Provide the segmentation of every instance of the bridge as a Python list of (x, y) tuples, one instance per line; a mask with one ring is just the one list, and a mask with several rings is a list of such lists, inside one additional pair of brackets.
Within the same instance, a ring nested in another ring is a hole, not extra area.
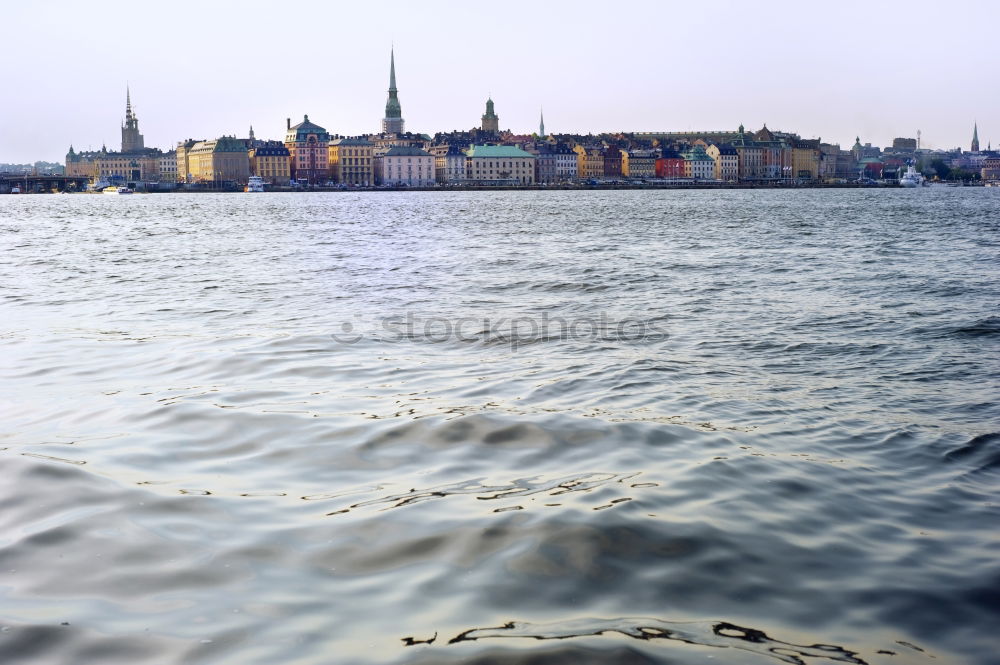
[(21, 193), (44, 193), (68, 191), (84, 191), (90, 178), (85, 176), (45, 175), (31, 175), (11, 173), (0, 173), (0, 194), (10, 193), (13, 188), (18, 188)]

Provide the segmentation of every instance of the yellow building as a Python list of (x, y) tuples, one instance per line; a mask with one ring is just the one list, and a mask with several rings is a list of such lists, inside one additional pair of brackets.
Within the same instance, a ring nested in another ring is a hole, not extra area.
[(578, 171), (578, 177), (584, 179), (599, 179), (604, 177), (604, 155), (602, 149), (597, 147), (587, 147), (578, 144), (572, 149), (577, 153)]
[[(245, 184), (249, 176), (249, 157), (245, 143), (234, 137), (222, 137), (215, 140), (195, 142), (186, 152), (187, 167), (191, 182), (220, 184), (224, 183)], [(180, 157), (178, 157), (178, 169), (180, 169)], [(178, 154), (181, 150), (179, 145)]]
[(107, 149), (103, 147), (101, 151), (86, 151), (76, 152), (71, 145), (66, 157), (65, 168), (65, 175), (70, 176), (96, 178), (98, 169), (97, 164), (98, 160), (102, 154), (107, 154)]
[(651, 178), (655, 177), (656, 153), (651, 150), (622, 150), (622, 176), (630, 178)]
[(466, 151), (467, 159), (467, 180), (473, 183), (496, 185), (529, 185), (535, 183), (535, 156), (515, 146), (473, 145)]
[(290, 153), (286, 146), (278, 141), (267, 141), (259, 144), (249, 150), (250, 173), (260, 177), (268, 184), (286, 186), (290, 184), (291, 173), (290, 168)]
[(143, 153), (125, 153), (109, 152), (101, 153), (96, 162), (97, 177), (107, 180), (120, 179), (130, 182), (153, 182), (159, 180), (159, 171), (161, 151), (152, 149), (144, 149)]
[(360, 138), (339, 138), (330, 141), (328, 147), (328, 157), (331, 179), (338, 183), (356, 186), (370, 186), (374, 184), (373, 171), (373, 156), (374, 144), (366, 139)]
[(821, 154), (819, 146), (819, 140), (800, 140), (793, 143), (791, 159), (792, 163), (792, 178), (813, 180), (819, 178)]
[(176, 175), (177, 182), (182, 183), (192, 182), (192, 175), (190, 165), (189, 154), (193, 146), (201, 142), (193, 139), (189, 139), (178, 143), (175, 151), (176, 155)]

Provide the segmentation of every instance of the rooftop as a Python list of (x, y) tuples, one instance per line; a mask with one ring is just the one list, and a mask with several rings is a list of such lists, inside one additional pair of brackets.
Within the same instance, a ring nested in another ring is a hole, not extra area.
[(429, 156), (431, 154), (420, 148), (409, 146), (392, 146), (385, 154), (385, 156)]
[(507, 158), (532, 158), (533, 155), (517, 147), (513, 146), (481, 145), (472, 145), (466, 153), (470, 157)]

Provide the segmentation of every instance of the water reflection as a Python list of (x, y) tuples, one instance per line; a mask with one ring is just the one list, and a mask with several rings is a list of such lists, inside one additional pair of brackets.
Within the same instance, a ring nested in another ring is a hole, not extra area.
[[(740, 626), (727, 622), (681, 622), (650, 618), (623, 617), (612, 619), (585, 618), (563, 622), (541, 624), (517, 621), (511, 621), (500, 626), (469, 629), (450, 639), (447, 644), (498, 638), (526, 638), (538, 640), (560, 640), (616, 633), (640, 640), (672, 640), (696, 645), (743, 650), (770, 657), (792, 665), (807, 665), (807, 659), (822, 659), (857, 665), (869, 665), (855, 652), (839, 646), (824, 644), (799, 645), (772, 638), (761, 630)], [(402, 638), (404, 645), (431, 644), (437, 636), (436, 632), (433, 639), (420, 641), (411, 637)]]

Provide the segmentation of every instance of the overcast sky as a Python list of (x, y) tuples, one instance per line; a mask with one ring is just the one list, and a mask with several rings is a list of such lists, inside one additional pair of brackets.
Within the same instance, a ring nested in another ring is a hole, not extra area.
[(527, 133), (536, 130), (542, 106), (548, 132), (626, 131), (758, 128), (762, 125), (849, 146), (856, 135), (878, 146), (922, 131), (924, 147), (969, 147), (974, 120), (979, 122), (981, 144), (1000, 143), (1000, 58), (996, 49), (1000, 1), (946, 2), (808, 2), (539, 1), (463, 2), (412, 1), (344, 2), (173, 1), (105, 6), (83, 1), (0, 2), (0, 32), (5, 64), (0, 103), (0, 162), (62, 161), (70, 143), (77, 149), (119, 148), (127, 82), (147, 146), (169, 149), (182, 139), (246, 134), (251, 123), (258, 138), (283, 138), (286, 116), (298, 123), (304, 114), (333, 133), (352, 135), (377, 131), (384, 111), (390, 45), (395, 43), (399, 96), (408, 130), (429, 133), (477, 126), (488, 94), (494, 98), (501, 128)]

